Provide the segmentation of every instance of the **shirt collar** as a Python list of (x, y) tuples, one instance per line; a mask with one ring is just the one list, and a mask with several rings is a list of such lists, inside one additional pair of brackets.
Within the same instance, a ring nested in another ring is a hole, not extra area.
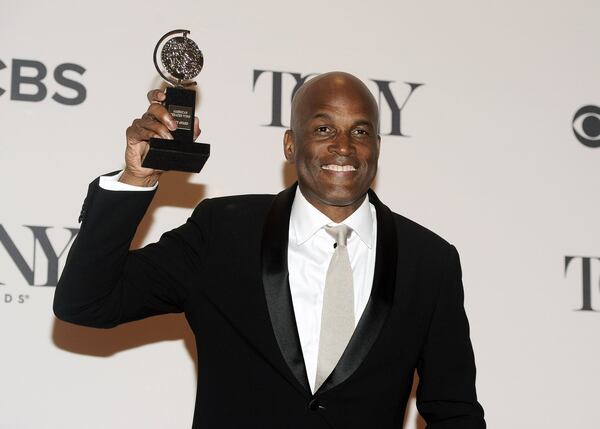
[[(291, 211), (290, 224), (295, 233), (295, 240), (297, 245), (301, 245), (308, 240), (322, 228), (327, 225), (338, 225), (307, 201), (298, 187), (296, 191)], [(370, 249), (373, 243), (373, 219), (368, 194), (367, 197), (355, 212), (343, 221), (342, 223), (350, 227)]]

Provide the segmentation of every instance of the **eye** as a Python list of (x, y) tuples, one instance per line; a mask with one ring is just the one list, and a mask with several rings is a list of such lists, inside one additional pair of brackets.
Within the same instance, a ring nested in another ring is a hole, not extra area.
[(358, 128), (358, 129), (353, 130), (353, 132), (352, 132), (354, 135), (365, 136), (369, 135), (368, 131), (362, 128)]
[(327, 126), (320, 126), (315, 129), (315, 133), (323, 135), (331, 133), (332, 129)]

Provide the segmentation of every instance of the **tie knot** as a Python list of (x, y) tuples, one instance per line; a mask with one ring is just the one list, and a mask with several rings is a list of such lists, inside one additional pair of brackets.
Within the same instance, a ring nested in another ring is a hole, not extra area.
[(341, 246), (346, 247), (347, 243), (347, 239), (348, 239), (352, 232), (351, 228), (343, 224), (331, 227), (329, 226), (325, 228), (326, 232), (333, 237), (337, 244)]

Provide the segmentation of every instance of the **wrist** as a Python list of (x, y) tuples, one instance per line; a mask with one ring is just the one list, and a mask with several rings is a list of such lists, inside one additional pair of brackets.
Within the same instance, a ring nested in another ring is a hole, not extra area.
[(121, 175), (118, 181), (129, 185), (141, 187), (150, 187), (155, 186), (161, 173), (155, 173), (150, 175), (142, 176), (130, 171), (126, 168)]

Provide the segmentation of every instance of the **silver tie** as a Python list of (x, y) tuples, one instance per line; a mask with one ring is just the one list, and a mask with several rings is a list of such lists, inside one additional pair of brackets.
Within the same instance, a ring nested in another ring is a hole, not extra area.
[(352, 270), (346, 244), (352, 230), (344, 224), (333, 227), (327, 227), (326, 231), (336, 240), (336, 248), (327, 271), (323, 300), (317, 368), (315, 386), (315, 392), (331, 373), (337, 364), (351, 337), (355, 328), (354, 311), (354, 299)]

